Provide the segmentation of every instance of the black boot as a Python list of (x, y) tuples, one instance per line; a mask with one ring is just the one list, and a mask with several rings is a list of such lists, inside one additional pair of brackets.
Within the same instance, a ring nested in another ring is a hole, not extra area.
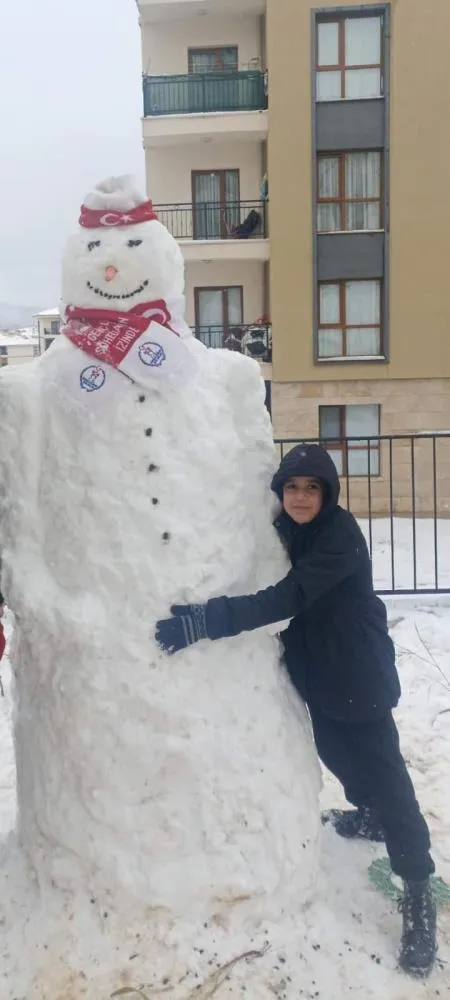
[(404, 971), (419, 977), (427, 977), (433, 968), (437, 949), (436, 938), (436, 904), (433, 897), (429, 879), (420, 882), (404, 881), (404, 898), (400, 901), (399, 908), (403, 915), (403, 931), (399, 964)]
[(367, 807), (360, 807), (354, 810), (342, 810), (332, 809), (327, 811), (322, 814), (322, 822), (324, 825), (330, 823), (341, 837), (348, 839), (354, 839), (359, 838), (379, 843), (384, 842), (385, 836), (381, 824), (375, 811), (371, 810)]

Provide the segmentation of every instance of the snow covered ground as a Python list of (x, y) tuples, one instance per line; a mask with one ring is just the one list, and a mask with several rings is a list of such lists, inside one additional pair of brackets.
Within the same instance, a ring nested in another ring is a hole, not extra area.
[[(394, 904), (370, 886), (367, 870), (371, 862), (384, 854), (383, 847), (342, 841), (328, 828), (323, 833), (322, 863), (316, 903), (307, 915), (308, 933), (305, 939), (291, 940), (264, 957), (271, 983), (267, 994), (290, 1000), (317, 998), (324, 1000), (341, 1000), (349, 994), (357, 1000), (420, 1000), (450, 996), (450, 908), (442, 909), (439, 916), (440, 953), (437, 968), (428, 982), (414, 982), (395, 969), (401, 921)], [(397, 714), (404, 750), (420, 800), (431, 827), (438, 874), (450, 883), (450, 602), (417, 598), (415, 602), (388, 601), (392, 634), (397, 647), (404, 696)], [(5, 659), (1, 668), (6, 697), (0, 700), (0, 832), (4, 834), (13, 826), (15, 805), (14, 768), (11, 732), (11, 696), (9, 666)], [(388, 527), (380, 521), (373, 560), (379, 586), (389, 578)], [(240, 970), (236, 969), (213, 996), (218, 1000), (229, 996), (251, 996), (245, 989), (245, 964)], [(404, 524), (403, 552), (396, 558), (401, 579), (407, 582), (411, 569), (409, 523)], [(322, 801), (325, 806), (342, 802), (339, 788), (326, 776)], [(133, 983), (140, 984), (139, 958), (132, 955)], [(448, 579), (450, 583), (450, 538), (443, 542), (443, 557), (449, 564)], [(213, 995), (199, 990), (197, 981), (197, 992), (186, 989), (186, 998)], [(172, 993), (152, 988), (148, 993), (149, 999)], [(423, 561), (421, 582), (424, 586), (429, 568)], [(293, 955), (295, 959), (295, 974), (290, 974)], [(426, 541), (422, 550), (426, 558)]]

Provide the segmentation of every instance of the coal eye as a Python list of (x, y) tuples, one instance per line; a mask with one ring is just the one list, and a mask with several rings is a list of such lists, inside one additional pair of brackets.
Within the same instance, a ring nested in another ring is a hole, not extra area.
[(141, 245), (143, 241), (138, 239), (139, 240), (132, 240), (130, 239), (127, 244), (128, 247), (133, 248), (131, 247), (136, 247)]
[(87, 247), (88, 251), (92, 251), (94, 248), (98, 248), (101, 244), (101, 241), (92, 241), (88, 243)]

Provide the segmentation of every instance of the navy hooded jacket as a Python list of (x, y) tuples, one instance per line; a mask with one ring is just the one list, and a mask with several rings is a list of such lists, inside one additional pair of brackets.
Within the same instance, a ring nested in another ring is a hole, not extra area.
[(324, 501), (319, 515), (309, 524), (298, 525), (284, 511), (274, 523), (287, 548), (293, 566), (287, 576), (277, 584), (252, 595), (232, 598), (222, 597), (207, 601), (206, 624), (208, 636), (213, 639), (234, 635), (291, 618), (290, 625), (281, 635), (285, 651), (285, 662), (293, 683), (302, 696), (331, 717), (347, 721), (361, 722), (379, 718), (398, 704), (400, 689), (393, 644), (388, 632), (386, 608), (374, 592), (371, 563), (365, 539), (353, 515), (338, 505), (340, 485), (334, 462), (325, 450), (315, 445), (299, 445), (286, 455), (273, 479), (272, 488), (282, 500), (284, 484), (293, 476), (317, 477), (324, 483)]

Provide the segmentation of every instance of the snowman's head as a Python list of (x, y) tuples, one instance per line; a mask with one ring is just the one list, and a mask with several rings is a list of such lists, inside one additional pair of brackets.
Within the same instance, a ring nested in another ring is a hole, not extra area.
[(62, 272), (62, 294), (64, 306), (74, 306), (127, 312), (135, 306), (162, 298), (168, 302), (181, 299), (184, 289), (184, 263), (180, 248), (169, 232), (157, 219), (150, 201), (144, 200), (127, 177), (109, 178), (101, 183), (85, 199), (81, 210), (79, 230), (68, 239), (63, 257)]

